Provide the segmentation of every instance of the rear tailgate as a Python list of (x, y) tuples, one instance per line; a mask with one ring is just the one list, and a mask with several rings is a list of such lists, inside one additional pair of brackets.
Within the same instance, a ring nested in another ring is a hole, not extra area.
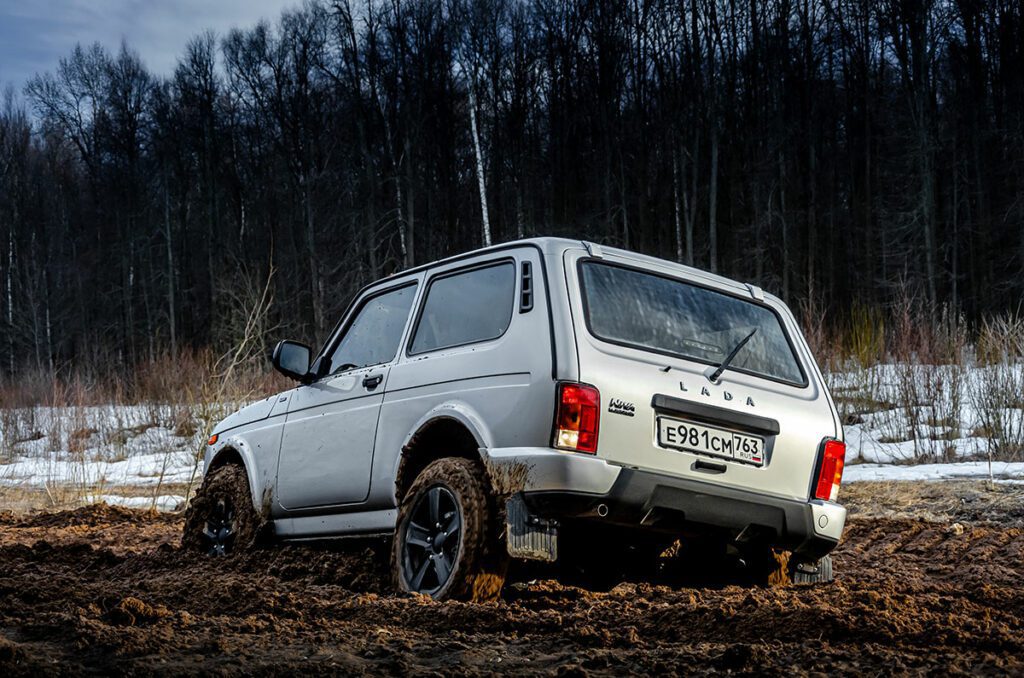
[[(808, 499), (821, 439), (841, 435), (832, 405), (802, 336), (785, 307), (770, 299), (757, 302), (776, 310), (804, 375), (799, 385), (727, 369), (716, 384), (707, 379), (707, 363), (597, 339), (588, 329), (577, 263), (591, 258), (583, 250), (566, 251), (566, 272), (577, 342), (580, 380), (598, 387), (601, 395), (600, 429), (597, 456), (620, 465), (674, 475), (785, 498)], [(753, 292), (745, 286), (654, 259), (603, 250), (600, 262), (635, 267), (750, 300)]]

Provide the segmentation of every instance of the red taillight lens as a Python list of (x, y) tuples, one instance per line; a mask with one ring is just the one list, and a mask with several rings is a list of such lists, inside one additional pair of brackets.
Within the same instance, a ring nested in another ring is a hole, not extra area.
[(814, 496), (818, 499), (832, 501), (837, 501), (839, 488), (841, 483), (845, 457), (846, 446), (844, 442), (835, 440), (825, 440), (823, 455)]
[(600, 404), (600, 395), (598, 390), (591, 386), (573, 383), (559, 383), (558, 388), (558, 407), (556, 415), (555, 436), (554, 446), (558, 448), (594, 454), (597, 450)]

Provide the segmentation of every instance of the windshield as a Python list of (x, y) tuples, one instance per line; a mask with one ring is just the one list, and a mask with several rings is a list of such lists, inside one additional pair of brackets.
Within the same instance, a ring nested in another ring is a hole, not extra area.
[(592, 334), (602, 340), (646, 350), (674, 355), (712, 365), (720, 365), (732, 349), (748, 335), (753, 334), (726, 368), (799, 385), (805, 384), (805, 378), (777, 315), (765, 306), (680, 281), (641, 271), (597, 262), (584, 262), (581, 267), (583, 295), (587, 324)]

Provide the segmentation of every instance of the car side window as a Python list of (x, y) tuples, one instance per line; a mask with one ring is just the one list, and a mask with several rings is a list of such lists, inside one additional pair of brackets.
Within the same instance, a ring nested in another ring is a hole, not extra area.
[(395, 358), (416, 292), (416, 285), (412, 284), (372, 297), (363, 304), (331, 355), (329, 372), (333, 374), (357, 368), (387, 363)]
[(428, 289), (409, 352), (415, 354), (498, 338), (505, 332), (511, 321), (515, 290), (515, 270), (513, 262), (504, 262), (470, 270), (434, 279)]

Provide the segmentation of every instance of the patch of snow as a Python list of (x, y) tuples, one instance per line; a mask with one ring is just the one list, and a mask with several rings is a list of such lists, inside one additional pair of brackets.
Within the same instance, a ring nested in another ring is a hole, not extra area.
[(2, 411), (4, 425), (0, 427), (0, 448), (6, 456), (0, 466), (0, 485), (36, 488), (66, 486), (92, 491), (105, 486), (155, 486), (170, 483), (186, 483), (200, 476), (200, 460), (196, 450), (202, 447), (197, 434), (185, 436), (175, 434), (175, 422), (185, 415), (184, 406), (171, 404), (121, 405), (22, 408)]
[[(989, 477), (988, 462), (982, 461), (989, 452), (998, 452), (997, 439), (1007, 446), (1024, 445), (1024, 408), (1019, 394), (1024, 392), (1024, 364), (983, 367), (934, 366), (914, 364), (886, 364), (825, 375), (840, 411), (858, 422), (844, 426), (847, 451), (844, 480), (932, 480)], [(183, 404), (168, 403), (126, 406), (39, 407), (0, 411), (0, 485), (38, 487), (77, 486), (84, 492), (101, 493), (106, 486), (155, 486), (200, 480), (202, 431), (178, 436), (179, 422), (194, 417)], [(1005, 482), (1024, 482), (1024, 463), (994, 462), (992, 473)], [(153, 499), (99, 494), (123, 505), (150, 505)], [(992, 392), (1008, 394), (1005, 400), (984, 398)], [(168, 507), (175, 497), (168, 494), (157, 499)], [(240, 403), (219, 405), (225, 414)], [(951, 463), (912, 463), (950, 458)], [(994, 440), (985, 431), (998, 431)]]
[(1018, 364), (972, 367), (899, 363), (878, 365), (827, 374), (826, 378), (840, 411), (857, 422), (844, 426), (848, 468), (859, 462), (879, 464), (904, 464), (948, 459), (954, 463), (985, 459), (990, 452), (1000, 455), (1000, 448), (1013, 450), (1024, 443), (1024, 365)]
[(199, 478), (198, 462), (192, 455), (163, 452), (152, 452), (135, 454), (117, 461), (105, 461), (101, 459), (83, 459), (79, 460), (57, 459), (46, 456), (19, 456), (12, 463), (0, 465), (0, 485), (40, 487), (63, 485), (87, 487), (119, 485), (150, 486), (171, 483), (187, 483), (193, 476), (193, 471)]
[(90, 495), (86, 497), (88, 503), (105, 503), (109, 505), (138, 509), (147, 509), (154, 508), (159, 511), (174, 511), (184, 504), (185, 497), (178, 495), (160, 495), (156, 497), (133, 496), (129, 497), (118, 495), (103, 494), (99, 495)]
[[(985, 461), (905, 465), (870, 463), (847, 465), (843, 473), (843, 482), (872, 481), (927, 481), (961, 479), (984, 479), (989, 477), (989, 463)], [(992, 462), (990, 471), (998, 479), (1006, 481), (1024, 481), (1024, 462)]]

